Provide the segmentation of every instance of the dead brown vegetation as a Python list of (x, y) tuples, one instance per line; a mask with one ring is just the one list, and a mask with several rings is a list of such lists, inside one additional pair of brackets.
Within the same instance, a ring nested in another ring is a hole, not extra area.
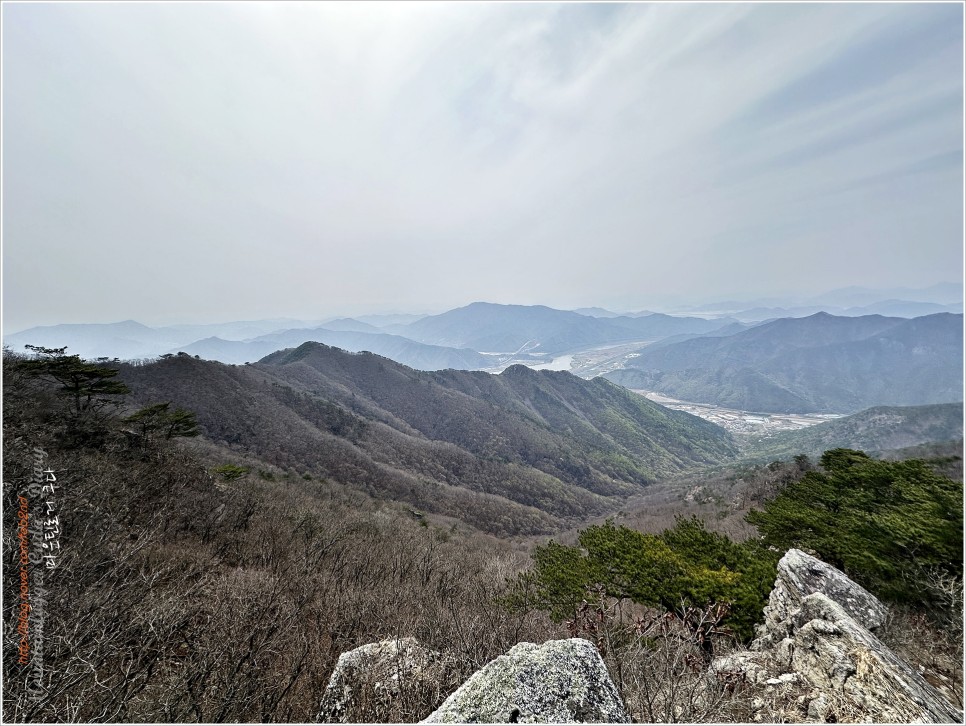
[[(349, 722), (408, 722), (423, 718), (474, 671), (519, 642), (579, 635), (596, 641), (634, 718), (643, 721), (739, 721), (750, 712), (740, 686), (708, 677), (705, 647), (695, 634), (714, 620), (711, 613), (690, 621), (611, 602), (588, 607), (584, 615), (602, 616), (595, 631), (586, 620), (555, 626), (541, 611), (507, 608), (502, 598), (530, 558), (506, 542), (419, 513), (322, 479), (310, 470), (275, 465), (209, 441), (132, 441), (117, 430), (108, 431), (96, 447), (66, 445), (58, 437), (51, 389), (30, 385), (4, 357), (4, 507), (15, 512), (18, 494), (31, 475), (33, 446), (44, 447), (58, 478), (63, 550), (58, 568), (43, 572), (48, 599), (45, 609), (43, 696), (36, 701), (29, 696), (30, 672), (18, 662), (17, 638), (3, 640), (4, 721), (225, 722), (301, 722), (315, 720), (321, 696), (340, 654), (370, 641), (411, 636), (442, 655), (430, 677), (401, 687), (393, 696), (362, 678), (353, 704), (340, 718)], [(17, 532), (7, 519), (3, 532), (5, 632), (17, 632)], [(911, 634), (904, 655), (917, 644), (926, 649), (935, 632), (926, 621), (898, 631)], [(249, 472), (229, 482), (210, 474), (217, 464), (245, 467)], [(729, 647), (726, 639), (718, 640), (716, 655)]]

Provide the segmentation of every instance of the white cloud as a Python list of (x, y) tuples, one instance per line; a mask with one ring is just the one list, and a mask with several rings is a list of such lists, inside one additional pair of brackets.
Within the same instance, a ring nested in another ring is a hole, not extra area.
[[(4, 5), (4, 317), (13, 324), (88, 319), (218, 319), (454, 306), (472, 300), (636, 307), (692, 285), (703, 297), (829, 288), (849, 283), (849, 268), (828, 266), (830, 254), (860, 265), (886, 244), (892, 252), (875, 273), (879, 284), (923, 285), (950, 277), (961, 268), (961, 168), (947, 163), (962, 140), (962, 60), (961, 9), (951, 6), (857, 5), (286, 4)], [(40, 260), (59, 294), (29, 306), (32, 278)], [(258, 290), (250, 303), (238, 293)]]

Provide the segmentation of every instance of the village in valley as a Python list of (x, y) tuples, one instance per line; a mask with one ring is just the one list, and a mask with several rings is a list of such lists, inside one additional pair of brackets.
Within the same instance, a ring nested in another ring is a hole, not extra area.
[(653, 401), (673, 410), (681, 410), (721, 426), (733, 434), (748, 434), (768, 435), (782, 431), (796, 430), (841, 417), (841, 414), (790, 414), (751, 412), (726, 408), (714, 405), (677, 400), (656, 392), (643, 390), (635, 390), (640, 394)]

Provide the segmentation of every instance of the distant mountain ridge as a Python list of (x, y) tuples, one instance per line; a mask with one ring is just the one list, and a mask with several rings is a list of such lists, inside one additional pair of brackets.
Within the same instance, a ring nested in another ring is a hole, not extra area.
[(496, 361), (473, 350), (423, 344), (400, 336), (383, 333), (356, 332), (349, 330), (340, 331), (320, 328), (288, 330), (261, 336), (248, 341), (226, 341), (211, 339), (197, 342), (181, 348), (184, 352), (207, 359), (234, 364), (256, 361), (276, 351), (301, 345), (312, 341), (335, 346), (351, 352), (369, 351), (392, 359), (404, 365), (423, 370), (434, 370), (453, 368), (461, 370), (476, 369), (494, 365)]
[(784, 413), (807, 412), (850, 413), (876, 405), (912, 405), (954, 402), (962, 400), (963, 370), (963, 316), (945, 313), (909, 319), (878, 316), (840, 317), (819, 313), (808, 317), (781, 319), (724, 337), (707, 336), (642, 350), (621, 369), (605, 376), (628, 387), (654, 390), (684, 400), (714, 404), (746, 410)]
[(318, 327), (334, 331), (381, 333), (381, 328), (371, 324), (363, 322), (353, 318), (338, 318), (331, 320), (325, 321)]
[(314, 323), (284, 318), (267, 320), (204, 324), (192, 324), (152, 327), (130, 320), (117, 323), (97, 324), (68, 324), (36, 327), (4, 336), (4, 344), (21, 351), (26, 344), (57, 348), (67, 346), (69, 353), (91, 359), (99, 357), (120, 358), (125, 360), (156, 357), (167, 352), (174, 352), (185, 346), (203, 339), (214, 338), (236, 341), (249, 339), (277, 331), (312, 327)]
[(693, 315), (710, 318), (730, 317), (745, 323), (760, 323), (788, 317), (806, 317), (817, 312), (825, 312), (838, 316), (880, 315), (910, 318), (944, 312), (956, 314), (964, 312), (964, 291), (962, 282), (938, 284), (921, 288), (898, 287), (877, 289), (855, 286), (833, 290), (817, 295), (795, 295), (723, 300), (712, 300), (699, 304), (690, 302), (662, 307), (663, 311), (679, 315)]
[[(255, 361), (274, 351), (312, 340), (354, 351), (368, 350), (422, 370), (498, 370), (512, 363), (569, 369), (587, 377), (625, 364), (628, 372), (609, 372), (611, 378), (640, 388), (655, 385), (653, 371), (675, 371), (682, 377), (682, 365), (665, 365), (682, 350), (674, 345), (695, 338), (724, 338), (753, 327), (768, 328), (782, 320), (829, 317), (827, 311), (802, 317), (812, 307), (740, 309), (733, 317), (705, 311), (705, 317), (642, 312), (620, 314), (601, 308), (581, 308), (573, 312), (536, 305), (507, 305), (479, 302), (436, 315), (366, 315), (355, 318), (332, 318), (325, 322), (282, 318), (197, 325), (174, 325), (154, 328), (132, 321), (110, 324), (41, 326), (5, 336), (4, 344), (19, 352), (28, 344), (58, 348), (67, 345), (69, 352), (88, 358), (148, 359), (182, 351), (204, 358), (235, 364)], [(732, 371), (724, 382), (731, 390), (728, 400), (734, 404), (741, 389), (757, 389), (768, 410), (786, 411), (805, 404), (808, 410), (824, 410), (828, 401), (808, 402), (808, 396), (753, 364), (748, 370)], [(842, 309), (851, 317), (865, 321), (883, 317), (856, 314), (870, 309), (900, 314), (890, 320), (906, 319), (908, 313), (962, 308), (962, 303), (908, 302), (896, 299), (880, 300), (863, 308)], [(694, 395), (707, 393), (690, 375), (687, 385), (664, 375), (661, 385)], [(864, 301), (874, 292), (858, 288), (838, 291), (836, 299)], [(610, 347), (625, 346), (608, 361), (606, 354), (582, 355), (596, 349), (604, 351)], [(847, 405), (861, 408), (874, 401), (859, 395)], [(937, 295), (952, 295), (957, 287), (946, 285), (931, 291)], [(762, 341), (747, 337), (740, 339), (749, 352)], [(633, 353), (634, 344), (649, 344), (645, 352)], [(621, 359), (636, 354), (644, 357), (636, 362)], [(661, 356), (666, 359), (659, 364), (644, 364)], [(888, 403), (921, 403), (913, 400), (893, 400)], [(762, 324), (761, 317), (781, 316)], [(706, 367), (695, 362), (687, 370)], [(647, 376), (633, 371), (649, 371)]]
[(735, 321), (726, 319), (715, 320), (693, 317), (678, 317), (656, 313), (639, 317), (622, 316), (599, 318), (541, 306), (499, 305), (491, 303), (478, 302), (437, 315), (426, 317), (408, 325), (392, 327), (392, 331), (423, 343), (456, 347), (465, 347), (484, 352), (510, 353), (531, 351), (549, 354), (560, 353), (586, 346), (624, 341), (656, 339), (680, 333), (703, 333), (713, 331)]
[(869, 315), (880, 315), (909, 318), (944, 312), (955, 313), (963, 313), (963, 303), (943, 304), (892, 299), (881, 301), (863, 306), (843, 307), (824, 305), (795, 306), (787, 307), (757, 307), (730, 313), (730, 317), (745, 322), (769, 321), (780, 318), (805, 317), (821, 312), (839, 316), (855, 317)]
[(353, 352), (368, 350), (422, 370), (434, 370), (447, 368), (478, 369), (495, 365), (498, 361), (471, 350), (428, 345), (386, 333), (374, 326), (356, 319), (334, 319), (322, 327), (295, 320), (259, 321), (204, 325), (192, 325), (152, 328), (133, 321), (108, 324), (73, 324), (33, 328), (6, 337), (4, 343), (21, 352), (26, 344), (50, 347), (68, 347), (68, 352), (90, 359), (101, 357), (118, 358), (125, 360), (155, 358), (161, 355), (184, 352), (207, 359), (233, 364), (253, 362), (275, 351), (313, 340), (337, 346)]
[[(362, 316), (374, 322), (349, 318), (334, 319), (319, 326), (299, 321), (289, 329), (259, 320), (247, 323), (152, 328), (133, 322), (102, 325), (71, 325), (35, 328), (6, 337), (5, 342), (20, 351), (26, 343), (53, 347), (68, 346), (71, 352), (90, 358), (103, 356), (127, 359), (148, 358), (179, 351), (232, 364), (254, 361), (276, 350), (314, 340), (353, 351), (368, 350), (422, 370), (490, 368), (498, 366), (501, 361), (483, 353), (550, 355), (579, 348), (622, 341), (655, 340), (675, 334), (700, 334), (716, 330), (734, 321), (650, 314), (637, 317), (596, 318), (541, 306), (525, 306), (477, 303), (433, 316)], [(388, 321), (410, 320), (404, 323)]]
[(75, 353), (85, 358), (116, 357), (127, 359), (147, 357), (160, 348), (165, 349), (183, 338), (177, 331), (166, 332), (154, 329), (132, 320), (106, 324), (67, 324), (36, 327), (10, 335), (4, 336), (4, 345), (8, 345), (21, 352), (26, 344), (55, 348), (67, 346), (70, 353)]
[(836, 289), (814, 297), (810, 302), (846, 307), (865, 306), (885, 300), (893, 300), (897, 299), (945, 304), (962, 303), (964, 298), (964, 287), (962, 281), (941, 283), (919, 288), (901, 287), (876, 289), (860, 286), (853, 286)]

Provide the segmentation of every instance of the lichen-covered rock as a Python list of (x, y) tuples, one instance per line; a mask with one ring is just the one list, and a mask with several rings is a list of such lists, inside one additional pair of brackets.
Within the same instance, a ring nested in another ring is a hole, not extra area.
[(739, 651), (727, 655), (715, 658), (710, 667), (710, 673), (725, 681), (725, 676), (731, 674), (739, 674), (751, 684), (763, 684), (771, 677), (776, 668), (769, 654), (749, 651)]
[(433, 663), (438, 660), (439, 654), (423, 647), (413, 637), (381, 641), (365, 645), (341, 654), (322, 697), (317, 721), (324, 722), (340, 719), (358, 692), (362, 683), (369, 684), (382, 698), (392, 698), (399, 690), (401, 682), (412, 683), (418, 681)]
[(713, 660), (712, 672), (725, 682), (738, 674), (755, 687), (766, 690), (781, 683), (791, 671), (803, 688), (811, 689), (806, 709), (806, 719), (817, 721), (900, 723), (961, 723), (963, 714), (915, 670), (897, 656), (870, 631), (882, 625), (888, 612), (877, 599), (836, 569), (797, 550), (790, 550), (779, 563), (779, 575), (765, 611), (766, 619), (750, 649)]
[(779, 560), (777, 578), (764, 612), (765, 622), (758, 630), (758, 639), (752, 646), (752, 650), (760, 650), (771, 646), (790, 636), (788, 629), (790, 615), (800, 607), (803, 599), (814, 593), (821, 593), (838, 604), (863, 627), (874, 632), (884, 624), (887, 616), (887, 609), (879, 600), (836, 568), (797, 549), (791, 549)]
[(962, 723), (963, 714), (917, 672), (862, 626), (838, 603), (821, 593), (816, 593), (806, 597), (794, 619), (798, 624), (792, 661), (793, 668), (810, 683), (828, 694), (827, 700), (832, 701), (837, 697), (848, 709), (862, 714), (862, 720), (883, 723)]
[(627, 723), (630, 718), (595, 646), (588, 641), (580, 639), (548, 641), (542, 645), (519, 643), (506, 654), (495, 659), (473, 675), (434, 712), (423, 723)]

